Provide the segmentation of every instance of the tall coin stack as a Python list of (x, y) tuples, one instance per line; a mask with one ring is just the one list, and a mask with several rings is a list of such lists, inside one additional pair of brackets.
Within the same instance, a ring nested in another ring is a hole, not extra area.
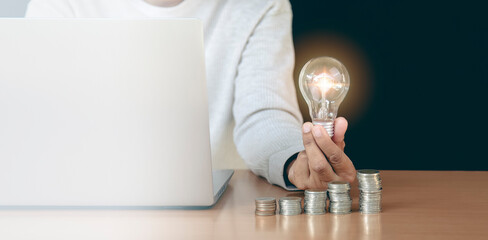
[(255, 214), (261, 216), (268, 216), (275, 215), (276, 207), (276, 199), (273, 197), (258, 197), (260, 198), (256, 198), (255, 201), (256, 207)]
[(312, 215), (316, 215), (325, 214), (326, 212), (326, 208), (327, 192), (324, 190), (305, 190), (304, 205), (304, 213), (307, 214)]
[(330, 202), (329, 207), (329, 212), (336, 214), (347, 214), (351, 213), (352, 200), (350, 196), (350, 184), (346, 182), (338, 181), (328, 182), (328, 190)]
[(283, 197), (279, 199), (280, 212), (278, 212), (282, 215), (298, 215), (302, 213), (302, 206), (301, 204), (302, 198), (298, 197)]
[(366, 169), (366, 170), (357, 170), (357, 176), (359, 184), (360, 196), (360, 212), (367, 214), (372, 214), (381, 212), (382, 184), (381, 180), (379, 171), (377, 170)]

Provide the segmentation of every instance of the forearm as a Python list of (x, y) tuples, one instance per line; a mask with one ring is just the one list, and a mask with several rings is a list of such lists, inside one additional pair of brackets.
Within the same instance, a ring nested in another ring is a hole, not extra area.
[(301, 121), (285, 111), (274, 109), (267, 109), (254, 114), (243, 124), (236, 128), (235, 133), (235, 141), (240, 154), (243, 158), (250, 169), (256, 174), (265, 177), (270, 183), (278, 185), (289, 190), (293, 190), (295, 188), (288, 188), (284, 179), (285, 164), (290, 157), (304, 149), (301, 137), (300, 127)]

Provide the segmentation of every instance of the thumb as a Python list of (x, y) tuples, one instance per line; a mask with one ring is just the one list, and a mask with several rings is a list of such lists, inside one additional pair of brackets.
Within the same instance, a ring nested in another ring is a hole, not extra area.
[(337, 145), (343, 150), (345, 145), (344, 141), (346, 130), (347, 132), (348, 123), (346, 119), (342, 117), (338, 117), (340, 118), (336, 118), (334, 125), (334, 134), (332, 138), (333, 142)]

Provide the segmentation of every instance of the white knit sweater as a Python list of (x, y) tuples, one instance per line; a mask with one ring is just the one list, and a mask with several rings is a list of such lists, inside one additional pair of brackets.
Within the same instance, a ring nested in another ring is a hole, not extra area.
[(284, 164), (294, 154), (304, 149), (302, 144), (301, 129), (302, 118), (299, 111), (292, 76), (294, 64), (294, 52), (291, 31), (292, 12), (288, 0), (185, 0), (177, 6), (165, 8), (150, 5), (141, 0), (32, 0), (27, 11), (26, 17), (107, 18), (195, 17), (203, 20), (205, 32), (205, 44), (209, 101), (211, 142), (214, 164), (222, 167), (229, 166), (231, 162), (241, 161), (237, 153), (243, 158), (247, 166), (256, 174), (265, 177), (269, 182), (286, 188), (283, 176)]

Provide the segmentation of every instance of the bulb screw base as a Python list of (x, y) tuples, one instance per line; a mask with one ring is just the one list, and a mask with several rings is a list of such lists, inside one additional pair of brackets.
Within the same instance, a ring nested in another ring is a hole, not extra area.
[(319, 125), (323, 127), (327, 132), (330, 137), (332, 137), (334, 134), (334, 121), (326, 121), (328, 122), (320, 121), (313, 121), (314, 126), (315, 125)]

